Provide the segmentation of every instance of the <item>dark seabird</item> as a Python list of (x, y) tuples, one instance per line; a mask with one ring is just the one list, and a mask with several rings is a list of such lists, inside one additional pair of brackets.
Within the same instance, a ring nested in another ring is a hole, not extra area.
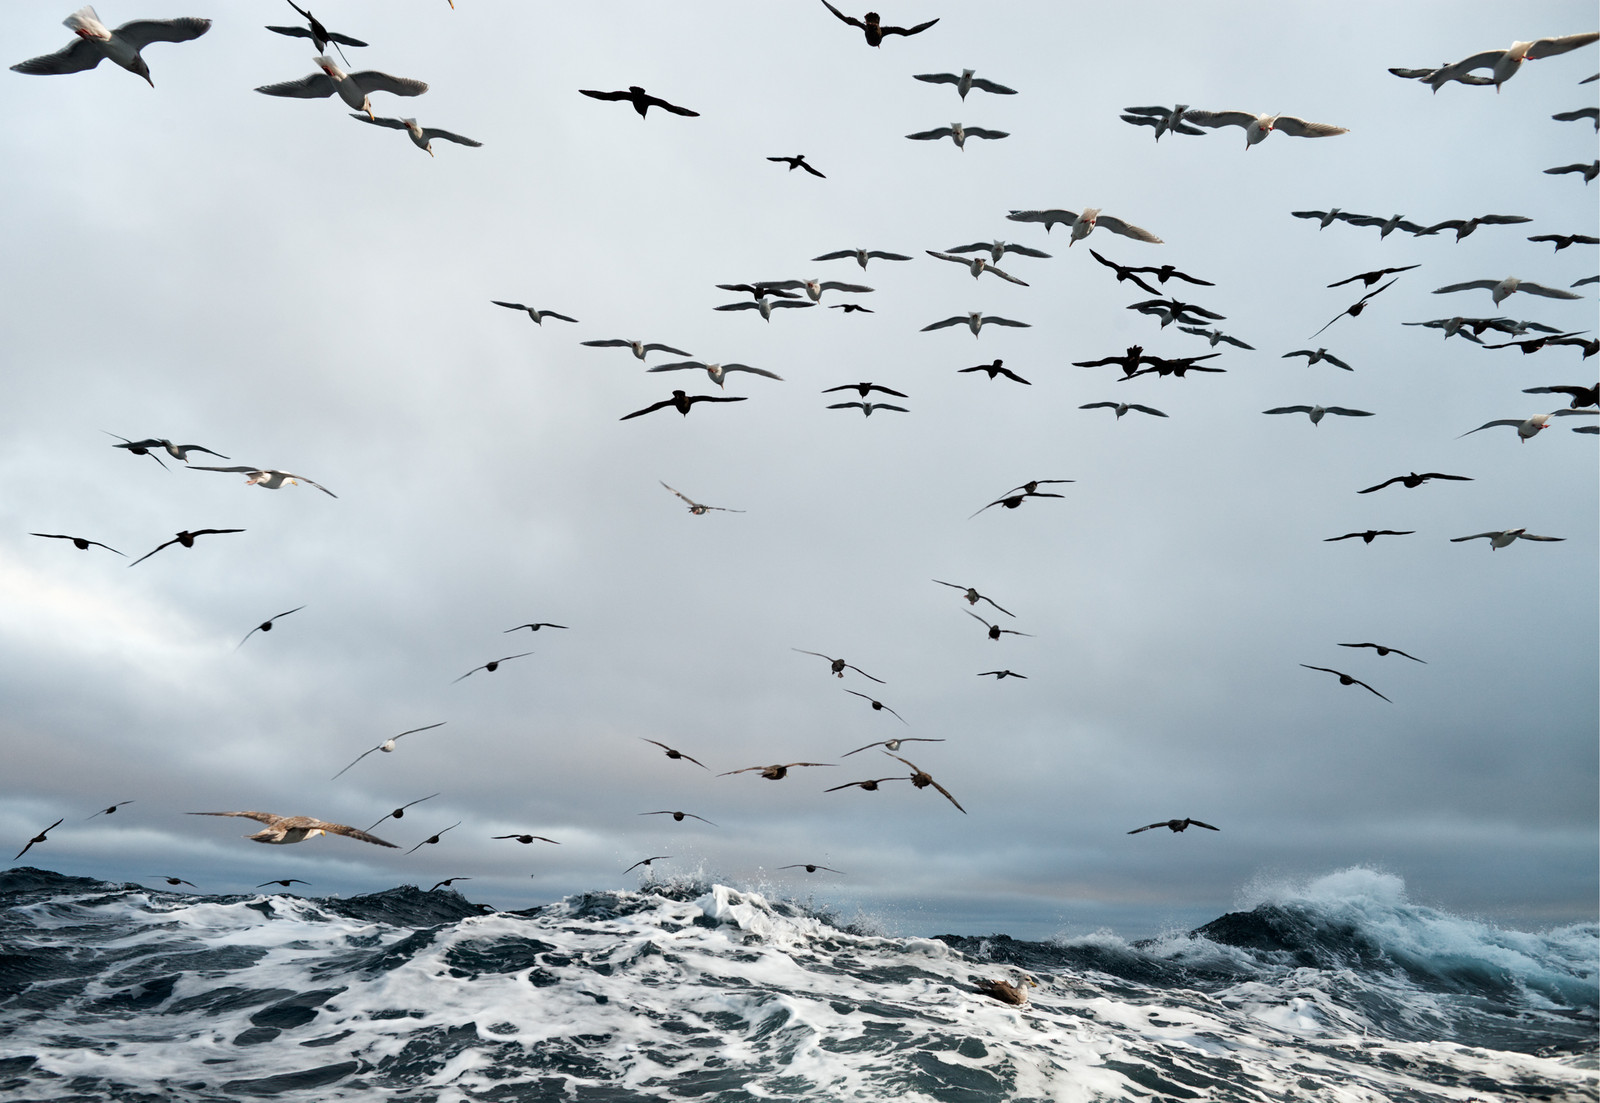
[(864, 312), (871, 313), (876, 312), (870, 308), (853, 303), (830, 304), (830, 309), (841, 309), (847, 313), (856, 312)]
[(682, 811), (668, 810), (661, 810), (643, 813), (639, 813), (639, 815), (659, 815), (663, 814), (672, 816), (675, 822), (682, 822), (685, 817), (692, 818), (705, 822), (712, 826), (718, 826), (713, 822), (698, 815)]
[(405, 810), (418, 803), (437, 797), (441, 793), (437, 792), (403, 805), (382, 817), (366, 830), (370, 831), (389, 818), (400, 819), (404, 817)]
[(111, 447), (127, 450), (131, 455), (144, 456), (148, 455), (166, 469), (166, 463), (150, 450), (161, 445), (161, 441), (152, 438), (141, 441), (134, 441), (108, 431), (101, 431), (117, 437), (124, 442)]
[(270, 632), (273, 627), (274, 621), (298, 611), (306, 607), (302, 606), (277, 614), (251, 629), (236, 647), (236, 651), (256, 632)]
[(134, 803), (133, 799), (117, 803), (100, 810), (85, 819), (92, 819), (100, 815), (107, 815), (114, 814), (118, 809), (124, 805)]
[(1347, 316), (1354, 317), (1359, 316), (1372, 298), (1393, 286), (1396, 280), (1391, 280), (1376, 289), (1368, 292), (1357, 302), (1348, 307), (1313, 334), (1313, 339), (1343, 317)]
[(1578, 409), (1596, 405), (1600, 400), (1600, 386), (1552, 385), (1524, 389), (1523, 393), (1557, 393), (1566, 395), (1571, 397), (1570, 409)]
[(512, 629), (504, 630), (503, 634), (523, 629), (527, 629), (536, 632), (545, 627), (567, 630), (568, 626), (561, 625), (550, 622), (536, 622), (517, 626)]
[(1129, 835), (1158, 828), (1165, 827), (1176, 833), (1184, 832), (1190, 825), (1216, 831), (1221, 830), (1214, 826), (1192, 818), (1183, 818), (1155, 823), (1128, 831)]
[(996, 624), (992, 624), (974, 612), (968, 610), (964, 612), (986, 626), (988, 638), (992, 640), (998, 640), (1001, 634), (1016, 634), (1020, 636), (1027, 636), (1031, 638), (1032, 634), (1001, 628)]
[(903, 723), (906, 723), (898, 713), (881, 702), (872, 698), (869, 695), (846, 689), (847, 693), (857, 696), (869, 701), (871, 708), (875, 711), (884, 711), (898, 719)]
[(1418, 263), (1406, 266), (1385, 268), (1366, 272), (1326, 285), (1330, 288), (1334, 288), (1360, 280), (1365, 287), (1370, 287), (1379, 281), (1383, 276), (1401, 273), (1419, 267)]
[(442, 887), (447, 888), (453, 885), (457, 881), (471, 879), (473, 878), (469, 876), (457, 876), (440, 881), (432, 886), (428, 891), (435, 891)]
[(1375, 650), (1380, 657), (1386, 656), (1392, 653), (1425, 664), (1426, 662), (1399, 649), (1368, 642), (1363, 643), (1342, 643), (1338, 645), (1353, 648), (1370, 648)]
[(770, 156), (766, 158), (770, 162), (787, 163), (791, 172), (797, 168), (803, 169), (814, 176), (826, 179), (825, 175), (806, 162), (805, 154), (791, 157), (781, 156)]
[(311, 884), (301, 879), (289, 878), (284, 879), (273, 879), (255, 886), (259, 888), (275, 884), (280, 886), (286, 888), (295, 883), (304, 884)]
[(701, 766), (705, 769), (710, 769), (702, 763), (692, 757), (666, 745), (658, 741), (641, 737), (645, 742), (650, 743), (662, 748), (669, 759), (682, 759)]
[(167, 541), (129, 564), (130, 567), (139, 563), (167, 547), (173, 544), (179, 544), (186, 548), (192, 548), (196, 538), (203, 535), (216, 534), (237, 533), (247, 531), (242, 529), (202, 529), (200, 530), (184, 531), (179, 533), (171, 540)]
[(492, 673), (496, 671), (501, 663), (532, 654), (532, 652), (527, 652), (504, 657), (494, 660), (473, 669), (453, 680), (452, 685), (480, 670)]
[(91, 546), (99, 546), (126, 558), (126, 554), (102, 543), (85, 538), (62, 534), (29, 533), (32, 535), (38, 537), (70, 540), (77, 549), (86, 550)]
[(661, 485), (688, 504), (688, 510), (692, 515), (701, 516), (711, 511), (744, 512), (744, 510), (732, 509), (728, 507), (716, 507), (696, 502), (662, 481)]
[(794, 762), (787, 764), (777, 764), (766, 766), (754, 766), (733, 771), (725, 772), (716, 776), (729, 776), (740, 773), (758, 771), (762, 777), (769, 780), (783, 780), (791, 768), (821, 766), (832, 766), (832, 764), (809, 762)]
[[(748, 396), (718, 396), (702, 395), (690, 396), (683, 390), (674, 390), (671, 397), (623, 416), (618, 420), (629, 420), (668, 407), (676, 409), (685, 417), (694, 404), (700, 402), (732, 402), (745, 401)], [(795, 303), (789, 305), (811, 305)]]
[(557, 845), (561, 845), (558, 841), (542, 836), (530, 834), (509, 834), (490, 838), (497, 840), (504, 840), (509, 839), (514, 840), (524, 845), (529, 845), (536, 840)]
[(342, 46), (365, 47), (367, 43), (337, 32), (331, 32), (307, 10), (300, 8), (291, 0), (287, 0), (291, 7), (307, 21), (308, 27), (290, 26), (266, 26), (267, 30), (284, 35), (294, 37), (310, 38), (319, 53), (325, 53), (327, 45), (331, 43), (337, 46), (343, 60)]
[(596, 99), (610, 101), (629, 101), (641, 118), (646, 118), (649, 107), (656, 107), (681, 116), (698, 117), (700, 113), (683, 107), (672, 104), (665, 100), (648, 94), (644, 88), (639, 86), (631, 86), (625, 91), (601, 91), (580, 89), (580, 94)]
[(976, 676), (995, 676), (998, 681), (1010, 677), (1020, 678), (1026, 680), (1028, 677), (1006, 669), (986, 672), (981, 672)]
[(796, 648), (790, 648), (797, 652), (823, 658), (829, 662), (831, 671), (834, 675), (842, 679), (844, 669), (853, 670), (872, 681), (884, 684), (883, 680), (874, 677), (841, 659), (835, 659), (819, 653)]
[(1386, 701), (1391, 700), (1367, 684), (1351, 676), (1335, 670), (1301, 663), (1300, 665), (1306, 668), (1333, 674), (1337, 677), (1342, 685), (1359, 685)]
[(14, 861), (21, 858), (33, 845), (47, 841), (48, 832), (60, 825), (64, 821), (64, 817), (43, 830), (29, 841), (15, 857)]
[(936, 583), (963, 591), (962, 596), (968, 601), (969, 605), (975, 605), (981, 600), (986, 602), (999, 611), (1006, 615), (1015, 617), (1013, 613), (1001, 607), (990, 598), (981, 594), (972, 587), (949, 583), (939, 580), (931, 580)]
[(413, 853), (423, 845), (439, 844), (442, 835), (455, 827), (460, 825), (461, 821), (456, 821), (458, 822), (425, 839), (406, 852), (408, 854)]
[(1353, 532), (1330, 538), (1325, 538), (1324, 542), (1335, 542), (1355, 538), (1361, 538), (1365, 544), (1371, 544), (1376, 537), (1391, 535), (1405, 535), (1414, 534), (1415, 530), (1368, 530)]
[(166, 875), (157, 875), (169, 885), (187, 885), (190, 887), (197, 887), (194, 883), (174, 876)]
[(622, 872), (629, 872), (640, 866), (650, 867), (653, 862), (659, 860), (669, 860), (672, 856), (652, 856), (634, 863)]
[(982, 364), (958, 370), (958, 374), (963, 373), (985, 372), (991, 381), (1002, 375), (1016, 382), (1026, 385), (1031, 385), (1030, 381), (1026, 380), (1010, 370), (1003, 367), (1003, 360), (997, 359), (991, 364)]
[(882, 783), (895, 780), (910, 780), (904, 776), (898, 775), (893, 777), (885, 778), (869, 779), (847, 783), (829, 788), (823, 791), (831, 792), (853, 787), (858, 787), (866, 791), (877, 791)]
[(802, 868), (808, 873), (814, 873), (820, 870), (843, 874), (834, 868), (812, 863), (797, 863), (776, 867), (779, 869)]
[(869, 46), (878, 48), (885, 37), (894, 35), (909, 36), (921, 33), (939, 22), (937, 18), (906, 28), (882, 25), (879, 13), (867, 11), (862, 19), (846, 15), (826, 0), (822, 0), (823, 5), (840, 20), (851, 26), (862, 30)]
[(931, 775), (914, 764), (897, 755), (890, 754), (890, 756), (910, 767), (913, 773), (909, 779), (917, 789), (922, 789), (931, 786), (948, 799), (957, 809), (965, 814), (965, 810), (947, 790), (933, 779)]
[(855, 390), (861, 397), (865, 398), (872, 391), (882, 392), (896, 397), (907, 398), (908, 396), (903, 393), (888, 387), (869, 382), (858, 382), (860, 383), (842, 385), (824, 389), (821, 393), (830, 393), (848, 390)]
[(1401, 483), (1406, 489), (1414, 489), (1433, 479), (1438, 479), (1454, 481), (1475, 481), (1471, 478), (1435, 472), (1421, 473), (1412, 472), (1406, 475), (1391, 478), (1379, 484), (1360, 490), (1357, 494), (1368, 494), (1385, 488), (1396, 483)]
[(1125, 353), (1119, 356), (1106, 357), (1093, 361), (1073, 362), (1073, 365), (1087, 368), (1114, 365), (1121, 367), (1125, 376), (1131, 376), (1137, 373), (1142, 364), (1156, 364), (1157, 358), (1144, 355), (1144, 347), (1136, 345), (1127, 348)]

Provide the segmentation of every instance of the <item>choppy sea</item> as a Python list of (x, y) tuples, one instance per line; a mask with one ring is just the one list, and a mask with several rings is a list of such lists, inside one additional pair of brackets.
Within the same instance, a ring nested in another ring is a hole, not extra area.
[[(1345, 892), (1284, 893), (1190, 931), (1132, 943), (1110, 934), (1045, 942), (963, 937), (882, 937), (787, 902), (715, 884), (668, 884), (640, 892), (592, 892), (528, 911), (497, 912), (451, 891), (399, 888), (358, 898), (178, 895), (24, 868), (0, 873), (0, 1100), (232, 1101), (250, 1099), (439, 1101), (871, 1101), (971, 1103), (982, 1101), (1409, 1101), (1596, 1100), (1600, 928), (1591, 923), (1529, 934), (1410, 904), (1396, 878), (1350, 877)], [(974, 991), (979, 979), (1024, 980), (1036, 982), (1024, 1007), (1007, 1006)]]

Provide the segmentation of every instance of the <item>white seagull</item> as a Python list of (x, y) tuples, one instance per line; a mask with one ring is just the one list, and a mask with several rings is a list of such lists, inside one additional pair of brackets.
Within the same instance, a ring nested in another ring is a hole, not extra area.
[(622, 347), (629, 348), (637, 359), (644, 361), (650, 352), (659, 351), (681, 356), (690, 356), (688, 352), (658, 343), (645, 343), (640, 341), (623, 339), (605, 339), (580, 342), (581, 345), (588, 347)]
[(1326, 414), (1358, 417), (1374, 415), (1370, 412), (1336, 406), (1306, 405), (1295, 405), (1270, 409), (1262, 412), (1270, 415), (1296, 413), (1306, 413), (1314, 426), (1319, 424)]
[(979, 336), (981, 328), (986, 324), (1022, 328), (1031, 328), (1030, 324), (992, 315), (986, 315), (981, 312), (970, 312), (963, 315), (957, 315), (922, 327), (921, 332), (926, 332), (947, 327), (964, 324), (969, 327), (975, 338)]
[(993, 262), (998, 265), (1007, 252), (1034, 258), (1049, 259), (1052, 255), (1029, 247), (997, 239), (987, 243), (979, 242), (949, 249), (948, 253), (956, 254), (972, 252), (988, 252)]
[(1163, 243), (1161, 239), (1143, 228), (1133, 225), (1113, 216), (1103, 215), (1100, 208), (1087, 208), (1079, 212), (1063, 209), (1031, 210), (1013, 210), (1007, 216), (1008, 220), (1020, 222), (1040, 222), (1044, 224), (1048, 233), (1054, 224), (1060, 223), (1072, 227), (1068, 246), (1086, 237), (1098, 226), (1108, 231), (1137, 240), (1152, 243)]
[(855, 248), (829, 252), (812, 259), (813, 262), (841, 259), (854, 259), (862, 269), (866, 269), (869, 259), (881, 259), (891, 261), (911, 261), (913, 257), (880, 250), (870, 250), (862, 248)]
[(61, 75), (91, 70), (105, 58), (146, 80), (153, 87), (148, 67), (140, 55), (141, 49), (153, 42), (182, 42), (198, 38), (209, 30), (212, 21), (208, 18), (186, 17), (164, 20), (139, 20), (127, 23), (113, 31), (102, 24), (93, 6), (84, 6), (62, 21), (78, 37), (69, 45), (54, 53), (33, 58), (11, 66), (12, 71), (33, 75)]
[(368, 98), (372, 92), (384, 92), (402, 96), (415, 96), (427, 92), (429, 86), (424, 82), (371, 70), (347, 73), (325, 55), (319, 55), (315, 60), (321, 71), (298, 80), (257, 87), (255, 91), (272, 96), (294, 98), (325, 98), (336, 95), (352, 109), (364, 113), (372, 120), (376, 120)]
[(352, 117), (360, 121), (383, 127), (406, 131), (414, 145), (433, 156), (431, 141), (436, 138), (471, 147), (481, 147), (482, 143), (443, 129), (421, 127), (414, 118), (403, 118), (376, 117), (358, 112), (351, 112)]
[(1487, 532), (1456, 538), (1451, 538), (1451, 542), (1463, 542), (1486, 537), (1490, 542), (1491, 550), (1496, 550), (1507, 546), (1519, 539), (1543, 542), (1563, 542), (1565, 538), (1554, 537), (1531, 534), (1524, 528), (1494, 532)]
[(1165, 418), (1169, 416), (1157, 409), (1135, 403), (1104, 401), (1081, 405), (1079, 409), (1109, 408), (1114, 410), (1118, 421), (1130, 410), (1136, 410), (1151, 415)]
[(1290, 358), (1300, 356), (1308, 357), (1306, 366), (1311, 366), (1321, 361), (1325, 361), (1347, 371), (1354, 371), (1349, 365), (1320, 346), (1317, 350), (1306, 349), (1293, 351), (1285, 354), (1280, 358)]
[(333, 497), (339, 497), (320, 484), (308, 478), (276, 469), (260, 469), (244, 465), (227, 467), (194, 465), (186, 469), (194, 471), (211, 471), (227, 473), (247, 473), (246, 485), (257, 485), (270, 490), (280, 489), (286, 485), (297, 485), (302, 482), (312, 486)]
[(387, 739), (374, 747), (367, 750), (333, 776), (331, 780), (335, 780), (368, 755), (375, 752), (391, 753), (395, 750), (397, 740), (406, 735), (433, 729), (442, 726), (445, 722), (440, 722), (419, 728), (407, 730)]
[(1501, 280), (1481, 279), (1444, 286), (1435, 290), (1434, 295), (1473, 289), (1487, 289), (1492, 291), (1493, 301), (1496, 305), (1518, 291), (1555, 299), (1578, 299), (1582, 297), (1574, 292), (1551, 288), (1514, 277), (1507, 277)]
[(1562, 54), (1600, 40), (1600, 33), (1589, 32), (1567, 36), (1515, 42), (1507, 49), (1483, 51), (1435, 71), (1430, 81), (1462, 80), (1465, 75), (1484, 68), (1492, 70), (1488, 81), (1476, 79), (1462, 83), (1493, 83), (1498, 93), (1499, 86), (1517, 74), (1523, 62)]
[(980, 256), (971, 258), (929, 250), (925, 250), (931, 257), (967, 266), (974, 280), (986, 271), (996, 275), (1009, 282), (1023, 286), (1029, 286), (1027, 283), (1003, 271), (987, 258)]
[(1016, 94), (1015, 90), (992, 81), (974, 77), (975, 70), (964, 68), (959, 76), (952, 73), (922, 74), (914, 75), (914, 79), (929, 83), (955, 85), (961, 99), (964, 100), (969, 91), (974, 88), (995, 94), (1008, 95)]
[(812, 307), (816, 304), (808, 301), (804, 302), (785, 299), (773, 300), (762, 296), (754, 301), (744, 301), (716, 306), (714, 309), (719, 311), (758, 310), (764, 320), (770, 322), (771, 312), (773, 308), (805, 308)]
[(720, 387), (724, 385), (726, 372), (744, 372), (782, 381), (782, 377), (773, 372), (737, 363), (718, 364), (690, 360), (687, 361), (663, 364), (648, 368), (646, 372), (653, 373), (679, 370), (700, 369), (705, 370), (712, 381)]
[(1293, 116), (1283, 115), (1256, 114), (1239, 110), (1213, 111), (1194, 110), (1187, 113), (1186, 120), (1196, 126), (1215, 128), (1236, 124), (1245, 130), (1247, 150), (1262, 141), (1275, 130), (1291, 136), (1311, 138), (1340, 135), (1348, 132), (1348, 128), (1312, 122)]
[(826, 281), (815, 279), (777, 281), (765, 284), (766, 288), (782, 291), (793, 290), (803, 290), (812, 303), (819, 303), (825, 291), (833, 290), (848, 293), (871, 293), (875, 289), (862, 285), (830, 280)]
[(1476, 428), (1460, 435), (1457, 439), (1491, 427), (1511, 426), (1516, 428), (1520, 441), (1525, 442), (1549, 426), (1550, 419), (1561, 416), (1578, 415), (1595, 416), (1597, 410), (1580, 410), (1565, 408), (1550, 413), (1538, 414), (1523, 420), (1513, 419), (1498, 419), (1487, 422)]
[(909, 140), (936, 140), (947, 137), (951, 138), (957, 147), (964, 152), (964, 143), (967, 138), (998, 139), (1008, 138), (1010, 133), (974, 127), (965, 127), (961, 122), (953, 122), (950, 126), (906, 135)]

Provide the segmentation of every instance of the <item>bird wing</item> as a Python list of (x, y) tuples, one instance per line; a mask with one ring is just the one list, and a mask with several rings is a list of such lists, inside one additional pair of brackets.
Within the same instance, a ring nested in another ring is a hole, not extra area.
[(1371, 412), (1354, 409), (1335, 406), (1325, 407), (1326, 412), (1346, 416), (1374, 416)]
[(158, 546), (150, 552), (133, 561), (128, 565), (131, 567), (147, 559), (166, 547), (179, 542), (178, 537), (174, 538)]
[(1304, 405), (1296, 405), (1273, 408), (1262, 412), (1266, 414), (1312, 413), (1312, 407)]
[(970, 86), (995, 94), (1009, 95), (1016, 94), (1016, 90), (986, 79), (973, 77)]
[(1002, 139), (1010, 136), (1009, 132), (1004, 132), (975, 127), (965, 127), (965, 133), (967, 137), (974, 137), (986, 139)]
[(334, 95), (334, 82), (326, 73), (319, 71), (298, 80), (257, 87), (256, 92), (273, 96), (291, 98), (325, 98)]
[(648, 353), (654, 351), (659, 351), (687, 357), (690, 353), (659, 343), (649, 343), (642, 346), (644, 352)]
[(314, 820), (312, 826), (329, 833), (342, 835), (363, 841), (390, 848), (397, 848), (395, 844), (390, 843), (360, 829), (347, 825), (318, 820)]
[(782, 376), (767, 370), (736, 363), (721, 365), (724, 372), (740, 371), (782, 381)]
[(903, 28), (880, 25), (880, 33), (885, 36), (890, 35), (911, 36), (922, 32), (937, 23), (940, 19), (936, 18), (908, 28)]
[(1155, 416), (1164, 417), (1168, 417), (1168, 415), (1161, 411), (1144, 405), (1130, 403), (1128, 408), (1137, 410)]
[[(853, 670), (872, 681), (881, 684), (886, 684), (883, 680), (874, 677), (861, 670), (860, 668), (850, 664), (845, 664), (849, 669)], [(796, 765), (824, 765), (826, 764), (806, 763), (800, 763)]]
[(210, 29), (212, 21), (208, 18), (181, 17), (167, 20), (138, 20), (127, 23), (116, 29), (115, 35), (133, 47), (136, 51), (153, 42), (182, 42), (198, 38)]
[(609, 92), (596, 90), (579, 89), (580, 94), (593, 98), (610, 101), (631, 100), (631, 94), (626, 91), (613, 91)]
[(338, 32), (325, 32), (328, 40), (343, 45), (349, 45), (353, 47), (364, 47), (369, 44)]
[[(895, 261), (910, 261), (912, 258), (908, 256), (885, 251), (873, 250), (867, 252), (868, 258), (874, 258)], [(843, 256), (854, 256), (853, 251), (847, 251)]]
[(1448, 285), (1437, 289), (1432, 293), (1439, 294), (1471, 289), (1494, 289), (1502, 281), (1490, 279), (1480, 279), (1472, 281)]
[(435, 128), (423, 128), (422, 133), (425, 140), (440, 139), (471, 147), (481, 147), (481, 142), (459, 135), (449, 131)]
[(1398, 476), (1376, 485), (1356, 492), (1360, 494), (1367, 494), (1384, 488), (1397, 482), (1403, 482), (1406, 476)]
[[(623, 416), (618, 420), (627, 420), (638, 417), (674, 404), (674, 399), (669, 398), (658, 402), (644, 408)], [(742, 306), (746, 306), (751, 304), (738, 304)]]
[[(930, 83), (936, 83), (959, 84), (961, 77), (955, 74), (942, 73), (940, 74), (928, 74), (914, 75), (913, 79)], [(976, 79), (973, 82), (974, 86), (978, 83)]]
[(865, 26), (862, 21), (854, 17), (846, 15), (826, 0), (822, 0), (825, 7), (839, 19), (847, 24), (864, 30)]
[(1028, 283), (1007, 273), (991, 264), (985, 266), (984, 270), (996, 275), (1005, 280), (1021, 286), (1030, 286)]
[(990, 324), (1009, 327), (1022, 328), (1031, 328), (1031, 324), (991, 315), (983, 315), (982, 320), (983, 324)]
[(956, 316), (922, 327), (921, 332), (926, 332), (938, 329), (967, 323), (969, 319), (965, 316)]
[(954, 135), (954, 130), (948, 126), (932, 130), (905, 135), (908, 139), (919, 140), (933, 140)]
[(1566, 538), (1561, 538), (1523, 533), (1519, 538), (1524, 540), (1528, 540), (1544, 542), (1562, 542)]
[(1096, 225), (1114, 233), (1137, 240), (1153, 243), (1162, 243), (1162, 239), (1142, 228), (1133, 225), (1113, 216), (1099, 215), (1096, 221)]
[(1081, 405), (1079, 409), (1110, 408), (1115, 409), (1119, 407), (1119, 403), (1108, 401), (1097, 402)]
[(1486, 538), (1493, 539), (1503, 534), (1499, 531), (1492, 531), (1455, 538), (1451, 538), (1451, 542), (1462, 542), (1480, 538)]
[(1274, 129), (1291, 136), (1302, 137), (1315, 137), (1332, 136), (1347, 133), (1349, 129), (1328, 124), (1315, 123), (1293, 116), (1279, 115), (1273, 123)]
[(1529, 59), (1538, 59), (1561, 54), (1594, 42), (1600, 39), (1600, 33), (1590, 32), (1568, 36), (1539, 39), (1530, 45), (1524, 56)]
[(1195, 125), (1208, 128), (1215, 128), (1231, 125), (1248, 127), (1256, 123), (1257, 117), (1254, 113), (1238, 110), (1214, 111), (1192, 110), (1185, 115), (1186, 121)]
[(312, 486), (333, 497), (337, 498), (338, 496), (319, 483), (313, 480), (303, 476), (286, 473), (281, 473), (287, 478), (291, 478)]
[(1470, 435), (1474, 433), (1490, 427), (1505, 426), (1520, 426), (1523, 420), (1515, 419), (1497, 419), (1485, 423), (1475, 429), (1462, 434), (1460, 436)]
[(1348, 371), (1354, 370), (1345, 362), (1330, 354), (1324, 353), (1323, 358), (1326, 361)]
[(274, 814), (257, 811), (223, 811), (219, 812), (192, 812), (186, 814), (197, 815), (240, 817), (250, 818), (270, 826), (283, 818)]
[(375, 747), (365, 751), (349, 764), (334, 775), (330, 780), (335, 780), (345, 772), (346, 772), (365, 757), (380, 748), (375, 746)]
[(1216, 831), (1220, 831), (1220, 829), (1204, 822), (1189, 818), (1188, 823), (1192, 826), (1197, 826)]
[[(837, 281), (824, 281), (819, 284), (820, 291), (833, 290), (852, 293), (868, 293), (875, 290), (867, 286)], [(803, 286), (798, 281), (791, 283), (794, 287)], [(952, 258), (960, 260), (962, 258)]]
[(88, 39), (78, 37), (65, 47), (53, 53), (39, 56), (16, 64), (10, 67), (12, 71), (34, 75), (61, 75), (85, 71), (95, 68), (106, 55)]
[(359, 89), (365, 93), (382, 92), (408, 97), (420, 95), (428, 91), (429, 87), (426, 83), (415, 79), (398, 77), (378, 71), (367, 70), (349, 74), (348, 79), (354, 81)]
[(690, 109), (676, 105), (654, 96), (646, 95), (643, 99), (647, 106), (654, 106), (681, 116), (698, 117), (700, 113)]
[(1164, 822), (1149, 825), (1131, 830), (1129, 834), (1139, 833), (1153, 829), (1168, 826), (1167, 822), (1163, 821)]
[(1366, 683), (1357, 679), (1351, 679), (1355, 684), (1363, 687), (1386, 701), (1390, 701), (1390, 699)]
[(1582, 297), (1578, 294), (1570, 291), (1552, 288), (1522, 280), (1518, 285), (1517, 290), (1540, 296), (1557, 299), (1577, 299)]

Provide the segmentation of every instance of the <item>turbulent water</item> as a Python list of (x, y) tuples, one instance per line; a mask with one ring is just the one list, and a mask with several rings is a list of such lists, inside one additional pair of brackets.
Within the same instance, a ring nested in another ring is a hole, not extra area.
[[(494, 912), (448, 890), (397, 889), (356, 899), (176, 895), (19, 868), (0, 875), (0, 1100), (224, 1101), (268, 1097), (290, 1100), (511, 1101), (1004, 1101), (1199, 1100), (1268, 1101), (1595, 1100), (1600, 928), (1588, 924), (1537, 934), (1505, 930), (1407, 903), (1398, 879), (1353, 870), (1324, 880), (1315, 892), (1281, 892), (1187, 934), (1132, 945), (1110, 935), (1058, 942), (883, 937), (838, 926), (826, 917), (717, 884), (587, 894), (526, 912)], [(1018, 979), (1033, 978), (1026, 1006), (1010, 1007), (975, 992), (978, 979)]]

